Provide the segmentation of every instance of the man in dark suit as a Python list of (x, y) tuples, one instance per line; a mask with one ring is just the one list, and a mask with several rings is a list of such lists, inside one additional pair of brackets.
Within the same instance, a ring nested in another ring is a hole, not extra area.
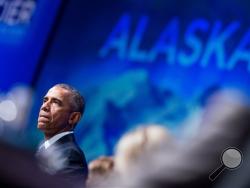
[(43, 103), (40, 109), (38, 120), (37, 128), (44, 133), (45, 140), (38, 150), (36, 155), (40, 162), (40, 166), (49, 173), (52, 174), (61, 175), (69, 180), (74, 182), (79, 181), (85, 182), (88, 174), (88, 170), (86, 160), (84, 154), (80, 148), (77, 144), (74, 137), (74, 129), (79, 121), (83, 113), (85, 105), (84, 99), (77, 90), (68, 85), (64, 84), (57, 84), (48, 91), (43, 100)]

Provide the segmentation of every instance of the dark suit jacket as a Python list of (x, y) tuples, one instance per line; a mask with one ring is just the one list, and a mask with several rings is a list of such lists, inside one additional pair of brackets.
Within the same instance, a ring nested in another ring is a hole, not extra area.
[(48, 148), (46, 150), (44, 149), (40, 149), (37, 153), (36, 157), (37, 156), (40, 162), (40, 166), (45, 170), (51, 174), (61, 175), (68, 179), (68, 180), (76, 182), (80, 181), (81, 182), (85, 182), (87, 178), (88, 174), (88, 169), (86, 160), (84, 154), (80, 148), (77, 144), (74, 137), (74, 134), (69, 134), (64, 136), (58, 140)]

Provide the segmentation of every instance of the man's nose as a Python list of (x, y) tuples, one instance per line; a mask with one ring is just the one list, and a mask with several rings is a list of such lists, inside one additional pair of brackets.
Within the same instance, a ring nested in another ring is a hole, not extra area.
[(48, 101), (46, 103), (45, 101), (42, 105), (41, 110), (48, 112), (49, 112), (50, 108), (50, 105)]

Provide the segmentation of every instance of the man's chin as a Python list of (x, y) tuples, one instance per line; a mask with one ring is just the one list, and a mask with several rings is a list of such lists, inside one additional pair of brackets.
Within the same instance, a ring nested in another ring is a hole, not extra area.
[(39, 129), (43, 130), (49, 127), (48, 123), (38, 122), (37, 127)]

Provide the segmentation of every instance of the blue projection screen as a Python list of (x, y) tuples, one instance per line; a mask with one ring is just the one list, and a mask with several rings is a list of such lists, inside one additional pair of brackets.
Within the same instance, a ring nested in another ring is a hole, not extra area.
[(34, 76), (34, 72), (41, 56), (45, 45), (46, 45), (48, 37), (54, 22), (62, 0), (52, 0), (54, 1), (46, 0), (0, 0), (0, 91), (7, 91), (16, 84), (31, 84), (32, 80)]
[[(85, 115), (77, 129), (77, 137), (86, 153), (89, 160), (101, 154), (112, 154), (116, 142), (124, 132), (139, 124), (148, 123), (157, 123), (162, 124), (173, 130), (177, 130), (185, 118), (198, 107), (204, 104), (207, 97), (215, 91), (227, 87), (232, 87), (240, 89), (249, 95), (250, 75), (250, 53), (249, 48), (250, 40), (249, 19), (250, 4), (246, 1), (200, 1), (194, 0), (186, 2), (180, 1), (108, 1), (104, 3), (96, 1), (86, 3), (79, 1), (71, 1), (67, 9), (58, 34), (37, 85), (38, 97), (36, 107), (37, 112), (41, 101), (42, 97), (53, 84), (63, 82), (68, 83), (76, 87), (85, 95), (87, 103)], [(34, 114), (33, 122), (37, 118)]]

